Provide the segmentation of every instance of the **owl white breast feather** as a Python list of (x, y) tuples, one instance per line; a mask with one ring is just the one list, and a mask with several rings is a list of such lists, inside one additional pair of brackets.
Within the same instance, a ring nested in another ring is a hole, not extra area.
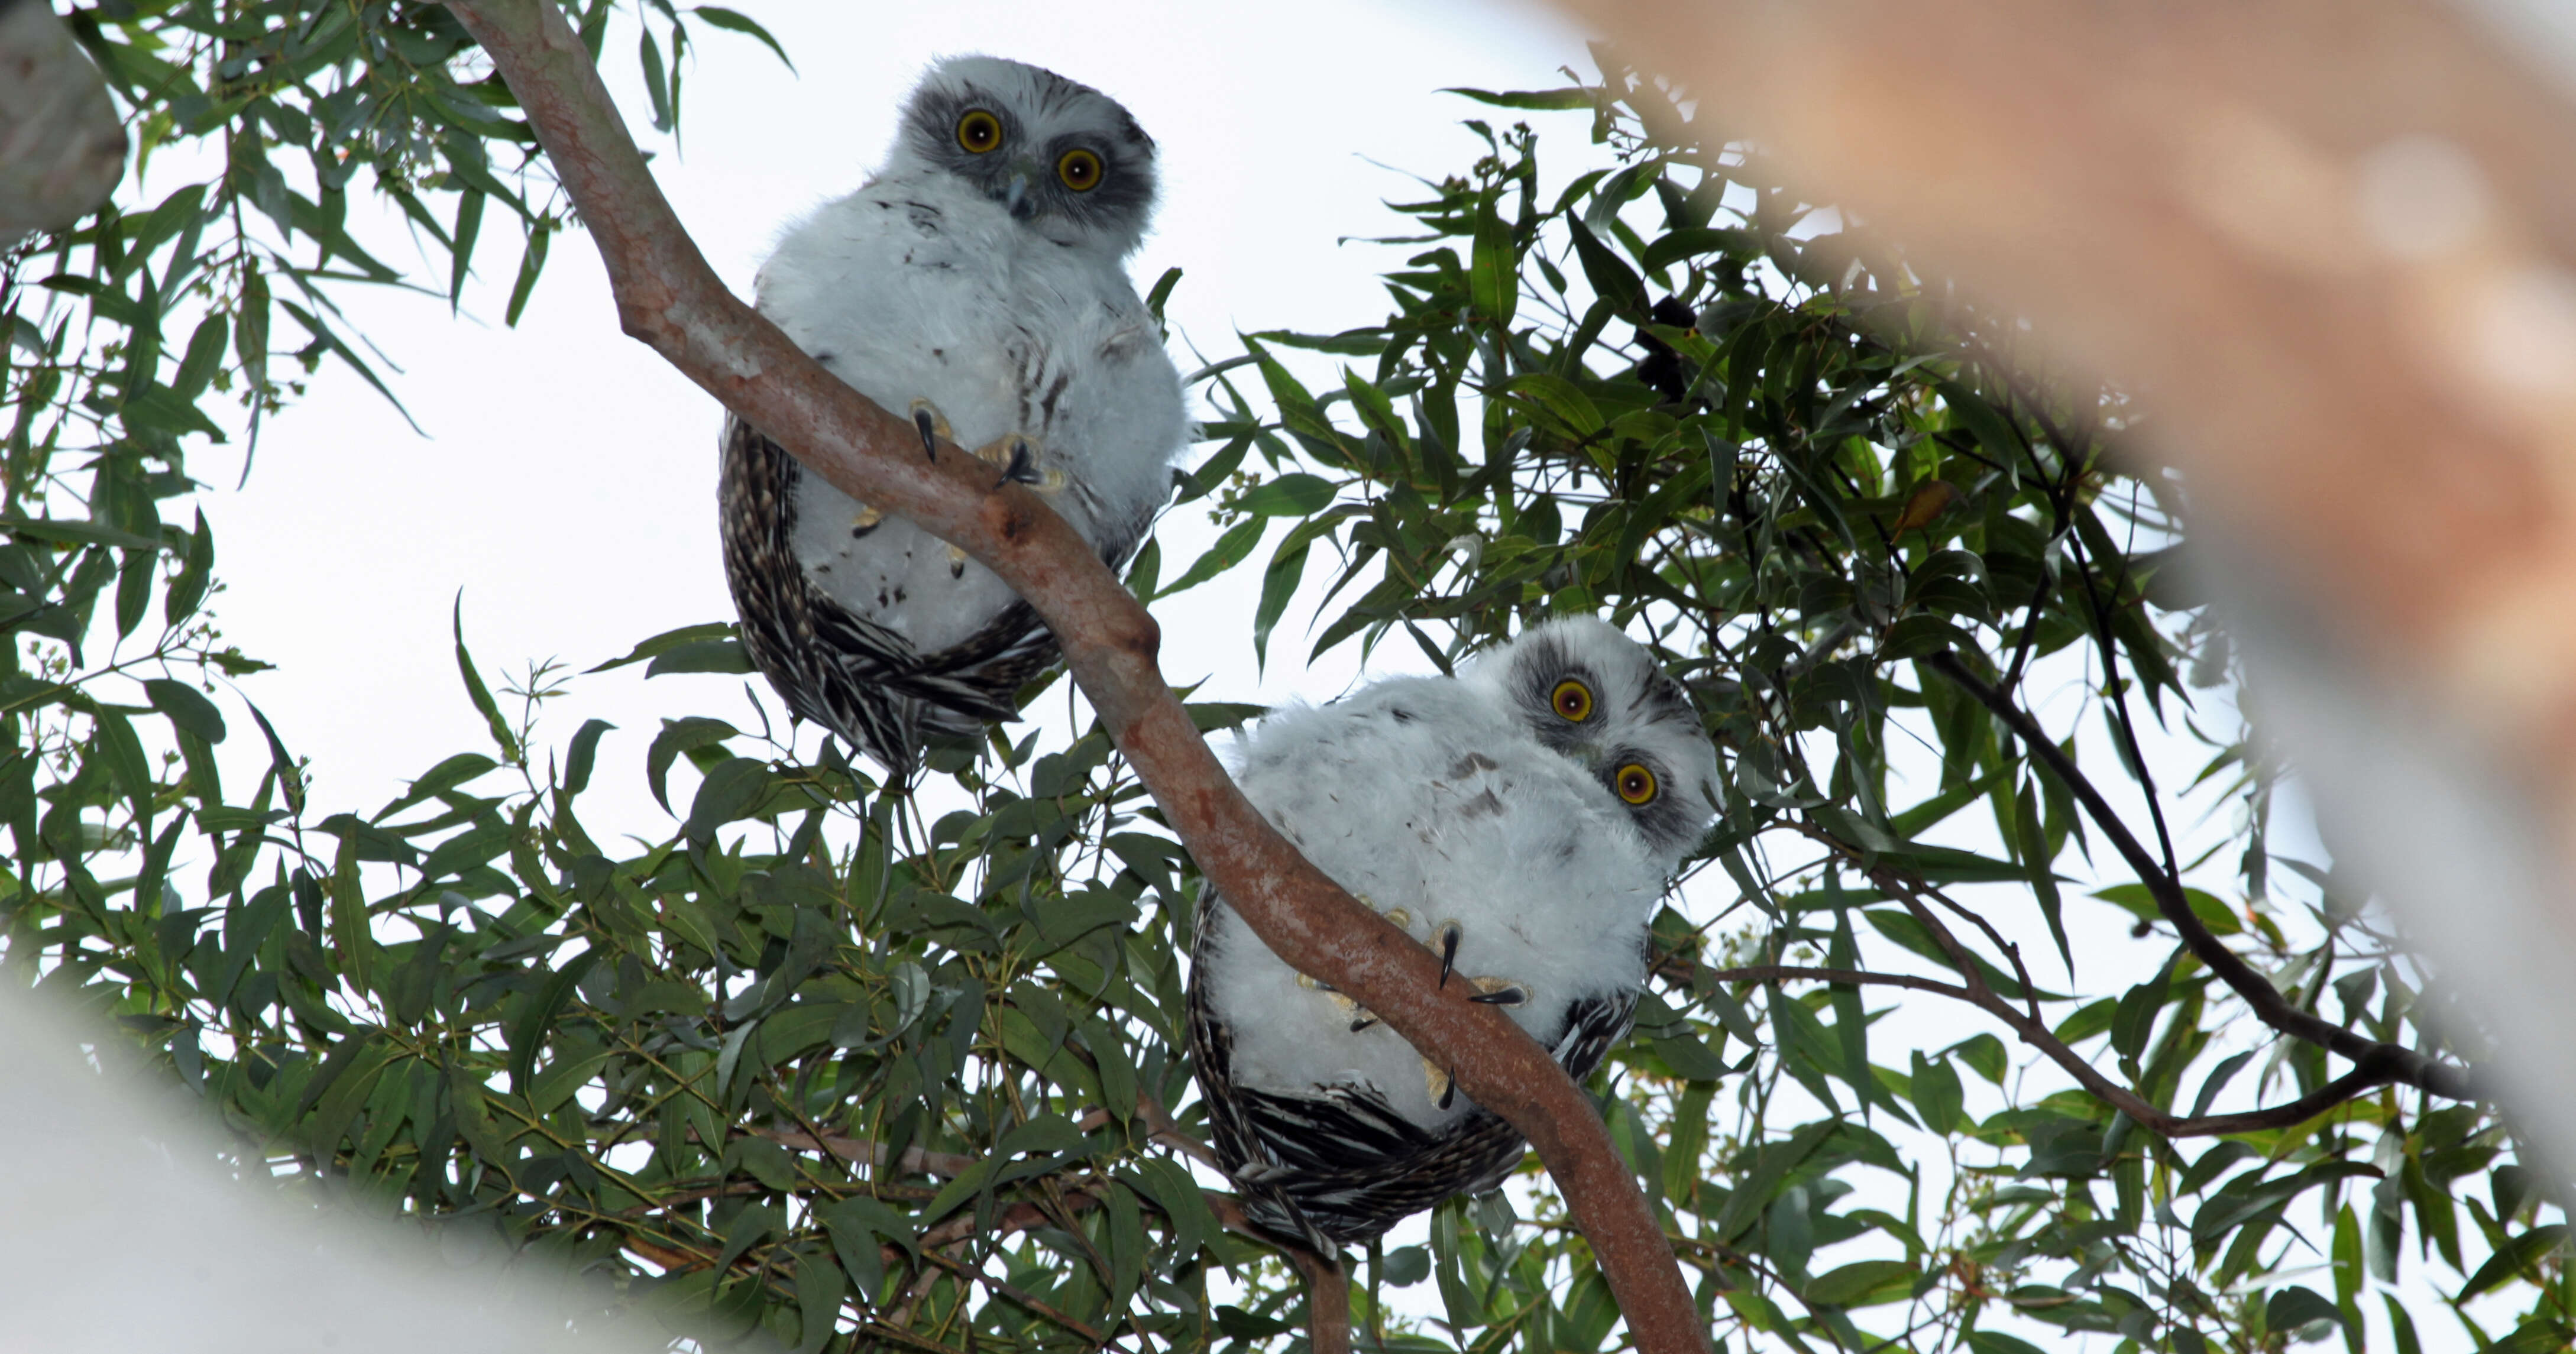
[[(1156, 323), (1124, 271), (1148, 224), (1157, 186), (1154, 145), (1124, 108), (1098, 91), (1031, 65), (963, 56), (934, 65), (905, 107), (894, 152), (876, 177), (790, 226), (757, 276), (757, 307), (800, 347), (860, 394), (991, 463), (994, 475), (1030, 485), (1114, 567), (1133, 551), (1171, 490), (1170, 466), (1189, 438), (1182, 388)], [(909, 766), (924, 735), (975, 736), (986, 721), (1013, 718), (1018, 689), (1055, 660), (1053, 637), (995, 575), (909, 523), (851, 499), (737, 419), (726, 430), (721, 500), (727, 570), (749, 655), (800, 717), (817, 720), (891, 767)]]
[[(1429, 945), (1446, 921), (1457, 924), (1456, 972), (1508, 979), (1529, 997), (1504, 1009), (1543, 1045), (1554, 1046), (1576, 1001), (1632, 992), (1643, 980), (1648, 928), (1678, 854), (1646, 839), (1629, 808), (1603, 786), (1604, 769), (1543, 740), (1513, 685), (1524, 680), (1511, 655), (1573, 640), (1603, 660), (1628, 656), (1652, 666), (1636, 646), (1598, 620), (1556, 623), (1468, 666), (1458, 677), (1381, 680), (1333, 706), (1287, 710), (1264, 721), (1243, 752), (1238, 780), (1250, 801), (1317, 867)], [(1346, 1011), (1321, 999), (1229, 909), (1212, 918), (1203, 981), (1212, 1013), (1231, 1030), (1233, 1079), (1244, 1088), (1291, 1094), (1332, 1086), (1371, 1087), (1403, 1118), (1434, 1132), (1474, 1111), (1464, 1096), (1439, 1106), (1414, 1049), (1381, 1023), (1353, 1034)], [(1705, 796), (1714, 759), (1692, 716), (1658, 771), (1674, 794)], [(1600, 672), (1604, 724), (1618, 714), (1607, 703), (1628, 698), (1614, 675)], [(1690, 813), (1693, 842), (1706, 812)]]
[[(1030, 434), (1075, 487), (1051, 505), (1093, 544), (1114, 533), (1131, 543), (1170, 490), (1168, 465), (1187, 438), (1178, 374), (1115, 254), (1053, 242), (962, 181), (936, 169), (892, 173), (821, 209), (787, 233), (758, 276), (758, 307), (796, 343), (864, 395), (899, 414), (921, 399), (943, 412), (958, 446), (980, 448), (1014, 433)], [(963, 640), (1013, 596), (990, 571), (973, 562), (952, 582), (943, 545), (899, 519), (856, 539), (848, 529), (858, 504), (809, 475), (796, 536), (799, 555), (835, 600), (901, 632), (922, 650), (942, 650)]]

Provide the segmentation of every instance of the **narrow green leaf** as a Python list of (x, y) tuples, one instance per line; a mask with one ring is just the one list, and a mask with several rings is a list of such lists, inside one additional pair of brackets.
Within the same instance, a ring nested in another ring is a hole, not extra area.
[(1233, 568), (1244, 560), (1258, 544), (1268, 525), (1268, 518), (1253, 516), (1233, 526), (1177, 579), (1148, 600), (1158, 601), (1195, 587)]
[(488, 195), (479, 189), (468, 187), (458, 194), (450, 262), (450, 283), (449, 298), (453, 307), (460, 303), (463, 286), (470, 275), (474, 249), (479, 237), (483, 214)]
[(642, 25), (639, 39), (639, 58), (653, 116), (653, 125), (656, 130), (667, 133), (673, 129), (673, 117), (664, 65), (659, 46), (654, 40), (649, 25)]
[(1946, 1058), (1939, 1057), (1928, 1059), (1918, 1050), (1912, 1053), (1911, 1098), (1929, 1131), (1946, 1136), (1954, 1134), (1962, 1124), (1965, 1090)]
[(1273, 554), (1264, 572), (1261, 594), (1253, 618), (1252, 637), (1255, 649), (1257, 670), (1266, 669), (1266, 649), (1268, 640), (1303, 580), (1311, 541), (1301, 530), (1291, 534)]
[(645, 670), (648, 677), (682, 673), (733, 674), (749, 674), (755, 670), (741, 641), (728, 635), (722, 638), (698, 640), (677, 645), (653, 657)]
[(171, 582), (164, 596), (164, 618), (167, 625), (176, 627), (195, 614), (202, 602), (210, 583), (214, 557), (214, 545), (201, 508), (196, 514), (180, 572)]
[(596, 673), (651, 660), (694, 644), (734, 638), (738, 632), (732, 622), (709, 622), (675, 628), (641, 641), (624, 655), (598, 664), (585, 671)]
[(797, 1348), (798, 1354), (819, 1354), (837, 1332), (837, 1322), (847, 1286), (843, 1271), (833, 1260), (819, 1255), (805, 1254), (797, 1258), (795, 1276), (795, 1290), (801, 1325), (801, 1340)]
[(1595, 108), (1600, 92), (1588, 88), (1574, 87), (1543, 91), (1494, 92), (1468, 87), (1447, 87), (1439, 92), (1459, 95), (1478, 102), (1500, 107), (1535, 110), (1580, 110)]
[(2485, 1263), (2469, 1278), (2453, 1301), (2462, 1304), (2500, 1286), (2532, 1266), (2566, 1239), (2569, 1230), (2566, 1224), (2548, 1224), (2535, 1227), (2497, 1248)]
[(472, 660), (462, 635), (460, 589), (455, 598), (452, 610), (455, 658), (469, 696), (476, 710), (485, 718), (490, 735), (502, 751), (504, 761), (514, 765), (521, 763), (524, 751), (502, 717), (495, 701)]
[(524, 312), (528, 300), (545, 265), (552, 227), (541, 222), (532, 225), (527, 234), (520, 267), (505, 313), (505, 325), (515, 328)]
[(299, 814), (304, 810), (305, 786), (301, 772), (274, 729), (272, 724), (256, 704), (246, 702), (267, 743), (271, 756), (271, 766), (281, 790), (287, 798), (290, 809)]
[(190, 684), (167, 678), (151, 678), (143, 683), (152, 706), (168, 718), (173, 726), (211, 744), (221, 743), (228, 733), (219, 709), (200, 691)]
[(732, 9), (712, 6), (696, 6), (688, 12), (714, 27), (747, 35), (763, 43), (793, 73), (795, 68), (791, 59), (776, 39), (762, 26), (748, 17)]
[(563, 783), (566, 796), (578, 795), (587, 787), (593, 771), (598, 743), (603, 735), (617, 727), (605, 721), (594, 718), (584, 722), (569, 745)]
[(1239, 510), (1256, 517), (1309, 517), (1330, 505), (1335, 493), (1334, 484), (1318, 476), (1304, 473), (1291, 473), (1259, 485), (1244, 495), (1237, 505)]
[(1146, 306), (1159, 327), (1165, 323), (1165, 308), (1169, 298), (1182, 278), (1183, 270), (1176, 266), (1165, 269), (1146, 296)]
[(525, 1095), (533, 1077), (536, 1058), (554, 1021), (568, 1003), (576, 985), (601, 956), (599, 948), (587, 948), (549, 976), (533, 999), (528, 1000), (509, 1030), (506, 1041), (512, 1087)]
[(665, 809), (669, 808), (666, 780), (668, 771), (678, 756), (684, 752), (715, 745), (739, 735), (739, 731), (723, 721), (700, 717), (691, 717), (678, 720), (667, 720), (649, 749), (646, 763), (648, 786)]
[(1469, 279), (1470, 298), (1479, 321), (1497, 328), (1508, 328), (1514, 316), (1519, 288), (1518, 254), (1512, 229), (1499, 215), (1496, 189), (1477, 201)]

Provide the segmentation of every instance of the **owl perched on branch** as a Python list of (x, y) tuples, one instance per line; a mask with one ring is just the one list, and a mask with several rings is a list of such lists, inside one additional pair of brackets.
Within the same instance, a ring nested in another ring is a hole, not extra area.
[[(1504, 1009), (1579, 1080), (1627, 1033), (1645, 973), (1650, 920), (1668, 882), (1703, 833), (1715, 806), (1716, 753), (1684, 691), (1635, 641), (1595, 618), (1539, 625), (1447, 678), (1389, 678), (1334, 704), (1273, 715), (1247, 740), (1237, 780), (1250, 800), (1317, 868), (1441, 956), (1443, 978)], [(1212, 892), (1198, 915), (1188, 1000), (1193, 1051), (1218, 1153), (1263, 1227), (1319, 1251), (1366, 1240), (1454, 1193), (1492, 1189), (1520, 1162), (1525, 1143), (1505, 1121), (1460, 1096), (1451, 1077), (1347, 996), (1289, 968)]]
[[(1149, 222), (1156, 187), (1154, 145), (1123, 107), (1097, 91), (1029, 64), (964, 56), (935, 65), (908, 101), (888, 164), (855, 193), (827, 204), (788, 230), (757, 276), (757, 307), (826, 369), (880, 405), (912, 416), (928, 449), (938, 437), (972, 449), (997, 476), (1029, 484), (1115, 568), (1133, 551), (1170, 491), (1170, 467), (1188, 436), (1181, 385), (1156, 323), (1123, 270)], [(723, 438), (720, 507), (724, 559), (748, 654), (792, 709), (899, 773), (913, 765), (925, 736), (975, 736), (986, 722), (1015, 718), (1017, 690), (1057, 659), (1057, 643), (1032, 610), (988, 570), (919, 528), (841, 493), (741, 419), (729, 418)]]

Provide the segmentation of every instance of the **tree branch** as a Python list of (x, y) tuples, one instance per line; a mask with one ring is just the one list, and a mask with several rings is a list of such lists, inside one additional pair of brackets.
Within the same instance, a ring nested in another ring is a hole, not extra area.
[(1973, 975), (1966, 987), (1908, 975), (1805, 966), (1760, 965), (1705, 971), (1696, 975), (1720, 981), (1773, 983), (1807, 981), (1860, 986), (1891, 986), (1930, 993), (1968, 1002), (2002, 1019), (2020, 1039), (2074, 1075), (2087, 1091), (2157, 1135), (2169, 1138), (2234, 1134), (2294, 1126), (2326, 1112), (2368, 1090), (2395, 1080), (2393, 1065), (2384, 1060), (2367, 1063), (2305, 1097), (2268, 1109), (2217, 1116), (2179, 1117), (2162, 1110), (2100, 1072), (2035, 1017), (2025, 1015)]
[(905, 518), (973, 555), (1032, 605), (1058, 638), (1071, 674), (1208, 879), (1282, 960), (1366, 1002), (1393, 1030), (1453, 1072), (1466, 1093), (1525, 1135), (1541, 1156), (1594, 1250), (1640, 1350), (1648, 1354), (1702, 1354), (1709, 1340), (1669, 1246), (1589, 1100), (1506, 1014), (1442, 983), (1431, 953), (1352, 899), (1278, 836), (1235, 787), (1159, 673), (1159, 627), (1074, 531), (1022, 486), (996, 485), (984, 464), (952, 448), (925, 464), (915, 430), (831, 376), (717, 280), (659, 191), (580, 42), (553, 0), (448, 0), (518, 100), (602, 256), (624, 328), (843, 492)]
[(2164, 919), (2171, 924), (2194, 957), (2239, 995), (2258, 1018), (2278, 1032), (2325, 1048), (2356, 1063), (2385, 1073), (2381, 1080), (2400, 1082), (2451, 1099), (2481, 1099), (2467, 1070), (2397, 1046), (2377, 1042), (2297, 1008), (2204, 926), (2192, 910), (2180, 880), (2140, 843), (2073, 761), (2041, 727), (2004, 694), (1980, 681), (1950, 652), (1924, 657), (1923, 664), (1966, 690), (2025, 741), (2031, 750), (2067, 787), (2145, 885)]

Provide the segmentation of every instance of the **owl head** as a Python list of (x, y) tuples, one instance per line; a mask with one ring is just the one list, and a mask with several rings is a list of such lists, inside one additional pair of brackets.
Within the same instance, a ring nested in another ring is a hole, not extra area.
[(890, 174), (926, 169), (953, 174), (1009, 211), (1010, 215), (1061, 245), (1100, 248), (1122, 258), (1141, 242), (1156, 192), (1154, 144), (1123, 106), (1096, 90), (1035, 66), (982, 55), (945, 59), (929, 70), (905, 107)]
[(1459, 674), (1461, 680), (1494, 690), (1543, 744), (1575, 761), (1600, 783), (1636, 825), (1652, 854), (1673, 870), (1698, 842), (1715, 811), (1718, 764), (1714, 748), (1681, 685), (1661, 668), (1645, 648), (1599, 618), (1570, 616), (1532, 627), (1507, 644), (1487, 652)]

